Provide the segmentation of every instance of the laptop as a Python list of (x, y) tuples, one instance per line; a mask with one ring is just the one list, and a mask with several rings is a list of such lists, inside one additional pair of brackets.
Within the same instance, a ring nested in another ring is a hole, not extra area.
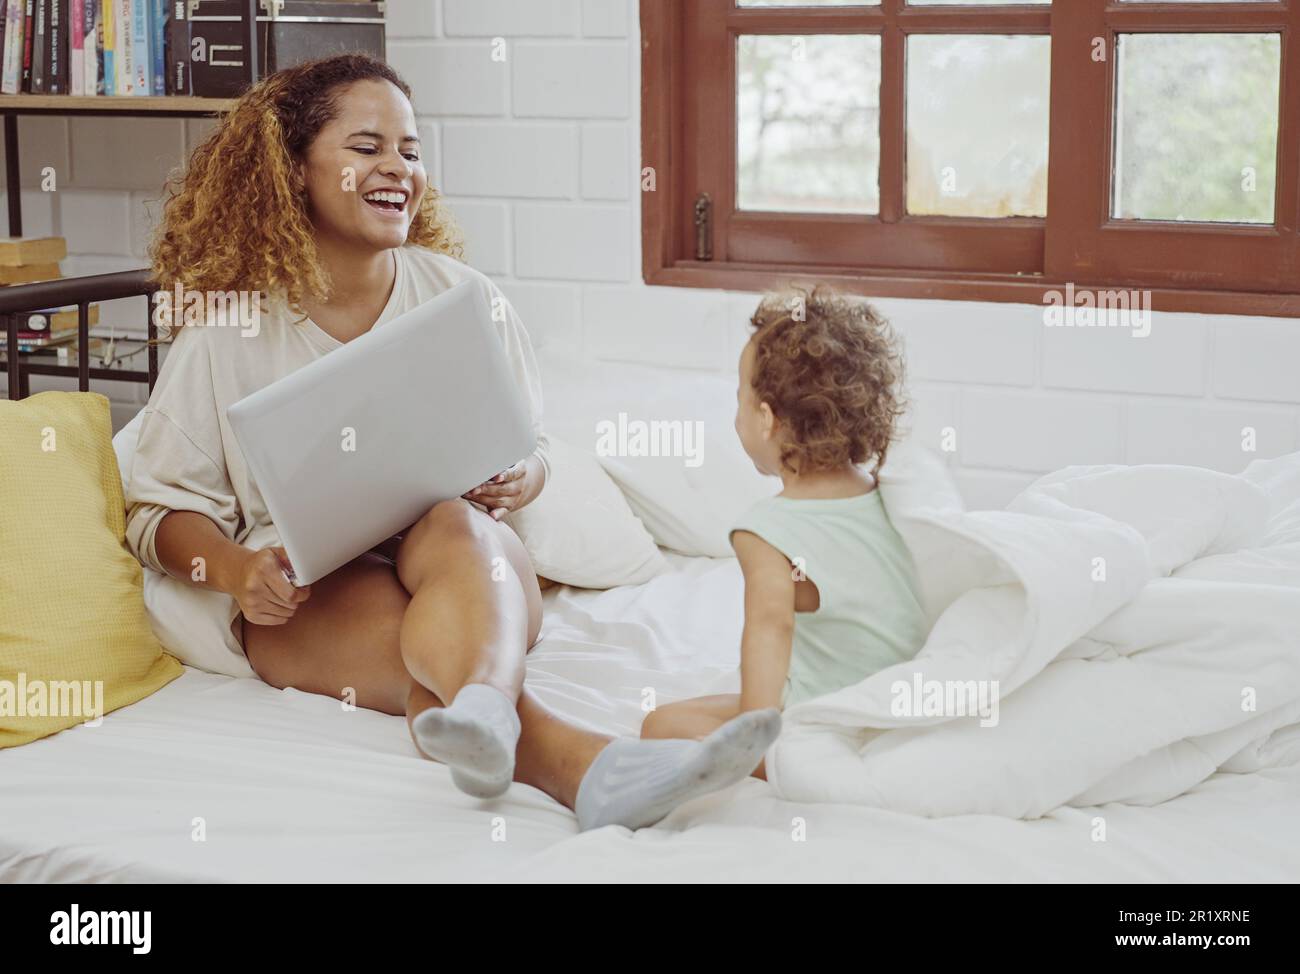
[(413, 524), (435, 503), (459, 496), (531, 454), (537, 445), (527, 404), (517, 385), (498, 336), (487, 289), (467, 280), (228, 407), (227, 417), (292, 565), (291, 582), (308, 585)]

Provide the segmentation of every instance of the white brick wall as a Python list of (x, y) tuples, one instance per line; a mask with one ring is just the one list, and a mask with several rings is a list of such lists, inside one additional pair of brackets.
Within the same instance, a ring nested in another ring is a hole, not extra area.
[(1253, 435), (1257, 456), (1276, 456), (1300, 449), (1294, 411), (1286, 408), (1199, 401), (1133, 401), (1128, 402), (1126, 422), (1126, 462), (1190, 464), (1210, 467), (1228, 472), (1237, 472), (1245, 465), (1243, 447)]
[(497, 37), (573, 36), (579, 32), (581, 20), (581, 4), (576, 0), (443, 0), (444, 32), (448, 37), (466, 36)]
[(562, 279), (584, 281), (628, 281), (633, 273), (631, 247), (631, 217), (627, 207), (580, 204), (528, 204), (515, 206), (515, 260), (516, 276), (527, 279)]
[(962, 389), (957, 427), (957, 453), (964, 465), (978, 468), (1015, 470), (1041, 473), (1072, 464), (1121, 463), (1123, 446), (1123, 404), (1119, 401), (1032, 392)]
[(388, 61), (412, 87), (412, 104), (417, 114), (444, 118), (459, 116), (500, 116), (505, 114), (510, 102), (507, 67), (504, 62), (494, 62), (488, 55), (488, 45), (483, 42), (445, 42), (435, 45), (422, 41), (399, 42), (395, 40), (388, 45)]
[(520, 42), (514, 46), (511, 56), (513, 61), (512, 107), (515, 117), (564, 118), (627, 118), (630, 108), (627, 44), (622, 42), (584, 41), (577, 42)]
[[(518, 307), (538, 343), (593, 361), (617, 360), (730, 372), (743, 344), (754, 295), (646, 287), (639, 281), (639, 46), (637, 0), (387, 0), (391, 60), (412, 85), (430, 177), (446, 194), (466, 230), (470, 261), (494, 276)], [(1253, 459), (1300, 448), (1300, 322), (1276, 319), (1157, 314), (1149, 338), (1133, 339), (1127, 329), (1044, 327), (1039, 308), (1014, 305), (890, 299), (879, 302), (907, 343), (914, 436), (938, 446), (945, 429), (956, 433), (953, 473), (973, 506), (1000, 505), (1040, 473), (1068, 463), (1195, 463), (1235, 473)], [(148, 202), (157, 198), (162, 179), (209, 128), (203, 120), (20, 119), (23, 143), (24, 211), (28, 233), (65, 233), (73, 251), (64, 273), (94, 273), (140, 266), (151, 225)], [(119, 422), (138, 407), (139, 389), (112, 387)], [(39, 169), (49, 164), (61, 176), (57, 194), (39, 192)], [(1254, 430), (1255, 453), (1242, 449), (1246, 429)]]
[(442, 190), (450, 196), (480, 196), (496, 198), (571, 199), (577, 196), (580, 180), (580, 127), (571, 123), (508, 122), (444, 122), (441, 127), (442, 159)]
[(589, 124), (583, 126), (581, 132), (581, 194), (585, 199), (606, 200), (627, 200), (631, 195), (633, 186), (637, 181), (637, 169), (633, 166), (626, 125), (614, 124)]
[(582, 0), (582, 22), (584, 37), (627, 37), (630, 25), (636, 20), (632, 5), (617, 1), (611, 3), (606, 0)]
[(1288, 320), (1256, 319), (1248, 321), (1225, 319), (1214, 323), (1214, 355), (1217, 368), (1213, 377), (1212, 387), (1217, 397), (1300, 403), (1300, 370), (1297, 366), (1300, 349), (1300, 329), (1295, 321)]

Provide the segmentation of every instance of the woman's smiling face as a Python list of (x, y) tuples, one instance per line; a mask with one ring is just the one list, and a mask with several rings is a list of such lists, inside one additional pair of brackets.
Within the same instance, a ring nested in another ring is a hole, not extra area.
[(402, 246), (428, 185), (412, 107), (404, 93), (385, 80), (364, 80), (347, 85), (337, 96), (337, 117), (325, 124), (306, 151), (303, 170), (308, 202), (308, 212), (317, 233), (368, 250), (382, 250)]

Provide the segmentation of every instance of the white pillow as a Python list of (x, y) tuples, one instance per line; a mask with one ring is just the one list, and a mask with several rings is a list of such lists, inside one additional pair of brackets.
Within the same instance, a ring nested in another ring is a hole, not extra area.
[(545, 489), (535, 501), (518, 512), (507, 515), (506, 520), (519, 534), (538, 574), (554, 581), (580, 587), (601, 589), (645, 582), (669, 568), (651, 535), (633, 513), (620, 490), (590, 454), (551, 437), (549, 455), (551, 474)]
[(733, 376), (605, 362), (583, 362), (544, 352), (538, 359), (543, 379), (547, 430), (592, 453), (598, 444), (598, 423), (617, 423), (621, 412), (630, 421), (678, 421), (702, 424), (703, 437), (698, 466), (689, 466), (685, 457), (600, 456), (600, 464), (624, 493), (630, 507), (659, 545), (684, 554), (725, 557), (733, 555), (729, 540), (730, 527), (753, 503), (780, 491), (780, 479), (759, 474), (740, 445), (734, 429), (737, 379)]
[[(234, 637), (230, 624), (237, 610), (231, 598), (221, 593), (197, 587), (145, 567), (143, 571), (143, 596), (151, 626), (160, 643), (184, 664), (209, 672), (251, 679), (255, 674)], [(141, 411), (113, 437), (113, 443), (125, 492), (128, 487), (143, 415)]]
[(741, 457), (727, 456), (729, 444), (705, 432), (705, 460), (697, 469), (657, 458), (601, 457), (601, 465), (622, 491), (632, 509), (661, 546), (683, 554), (726, 558), (734, 554), (729, 538), (731, 527), (752, 504), (781, 490), (779, 480), (765, 477), (743, 467), (751, 462), (741, 451)]

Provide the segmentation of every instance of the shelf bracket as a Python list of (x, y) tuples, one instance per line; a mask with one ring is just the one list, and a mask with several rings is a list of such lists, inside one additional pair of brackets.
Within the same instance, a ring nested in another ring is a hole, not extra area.
[(22, 237), (22, 221), (18, 119), (14, 113), (5, 113), (4, 118), (4, 145), (6, 169), (9, 237)]

